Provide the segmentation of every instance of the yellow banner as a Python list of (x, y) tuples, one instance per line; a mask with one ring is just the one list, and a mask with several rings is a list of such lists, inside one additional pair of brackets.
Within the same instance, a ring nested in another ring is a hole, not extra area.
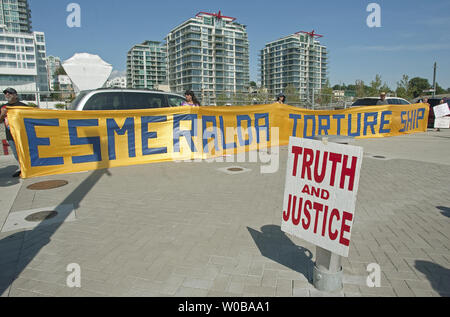
[(338, 135), (359, 138), (381, 137), (426, 131), (429, 108), (427, 104), (371, 106), (329, 111), (316, 111), (278, 104), (267, 105), (220, 107), (182, 107), (136, 110), (104, 111), (84, 111), (50, 110), (21, 107), (8, 107), (8, 116), (13, 137), (16, 143), (23, 178), (83, 171), (113, 167), (156, 162), (195, 159), (204, 159), (274, 146), (288, 144), (290, 136), (312, 138), (322, 135)]

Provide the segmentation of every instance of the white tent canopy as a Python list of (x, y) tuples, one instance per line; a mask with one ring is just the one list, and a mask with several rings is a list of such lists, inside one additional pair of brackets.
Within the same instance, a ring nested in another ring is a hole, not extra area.
[(112, 66), (101, 59), (98, 55), (94, 55), (86, 53), (77, 53), (69, 59), (63, 62), (62, 65), (65, 71), (70, 78), (74, 86), (75, 91), (78, 92), (84, 90), (96, 89), (102, 87), (112, 72)]

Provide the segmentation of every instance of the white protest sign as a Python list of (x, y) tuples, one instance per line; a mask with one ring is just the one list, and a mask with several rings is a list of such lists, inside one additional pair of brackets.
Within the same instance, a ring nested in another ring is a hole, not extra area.
[(447, 103), (443, 103), (443, 104), (438, 105), (434, 107), (433, 106), (434, 115), (435, 113), (435, 118), (438, 118), (443, 117), (450, 114), (450, 110), (448, 105)]
[(434, 124), (434, 128), (450, 128), (450, 117), (441, 117), (439, 118), (435, 118)]
[(349, 250), (351, 228), (353, 223), (358, 185), (363, 154), (363, 147), (331, 143), (325, 144), (321, 141), (290, 137), (283, 207), (281, 230), (300, 238), (339, 255), (347, 257)]

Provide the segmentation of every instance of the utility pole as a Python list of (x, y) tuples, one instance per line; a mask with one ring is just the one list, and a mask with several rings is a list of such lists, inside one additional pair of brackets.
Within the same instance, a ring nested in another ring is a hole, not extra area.
[(434, 99), (435, 96), (436, 88), (436, 61), (434, 64), (433, 82), (433, 91), (432, 95)]

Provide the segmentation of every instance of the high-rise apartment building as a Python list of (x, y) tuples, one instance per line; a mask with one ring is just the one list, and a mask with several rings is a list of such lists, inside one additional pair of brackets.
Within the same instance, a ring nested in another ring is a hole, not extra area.
[(151, 41), (146, 41), (141, 44), (136, 45), (127, 53), (127, 87), (131, 88), (150, 89), (156, 89), (159, 85), (167, 83), (166, 54), (166, 47), (161, 42)]
[(311, 101), (314, 95), (318, 94), (327, 81), (327, 51), (325, 46), (321, 44), (316, 38), (323, 36), (310, 32), (305, 32), (301, 31), (266, 44), (264, 49), (260, 51), (260, 75), (261, 85), (268, 89), (269, 94), (275, 95), (282, 92), (284, 93), (287, 87), (292, 87), (295, 92), (302, 101)]
[(56, 81), (57, 83), (57, 75), (55, 75), (56, 70), (61, 67), (61, 61), (59, 57), (51, 56), (47, 56), (46, 60), (47, 66), (47, 76), (50, 90), (54, 90), (54, 85)]
[(27, 0), (0, 0), (0, 90), (10, 86), (14, 87), (19, 93), (28, 93), (32, 96), (39, 91), (49, 91), (49, 86), (46, 59), (46, 53), (45, 34), (42, 32), (33, 32), (31, 24), (31, 12)]
[(188, 89), (193, 90), (203, 104), (214, 104), (220, 95), (228, 95), (246, 91), (249, 81), (249, 47), (246, 26), (235, 22), (235, 18), (223, 16), (219, 10), (219, 14), (201, 12), (174, 28), (165, 38), (168, 52), (168, 82), (171, 90), (180, 93)]
[(8, 32), (19, 33), (32, 33), (31, 18), (31, 10), (29, 9), (28, 0), (0, 0), (0, 25), (6, 25)]
[(21, 33), (9, 32), (4, 25), (0, 25), (0, 91), (7, 87), (12, 86), (19, 92), (27, 92), (32, 93), (38, 91), (49, 91), (46, 63), (46, 50), (44, 33), (40, 32), (26, 33)]

